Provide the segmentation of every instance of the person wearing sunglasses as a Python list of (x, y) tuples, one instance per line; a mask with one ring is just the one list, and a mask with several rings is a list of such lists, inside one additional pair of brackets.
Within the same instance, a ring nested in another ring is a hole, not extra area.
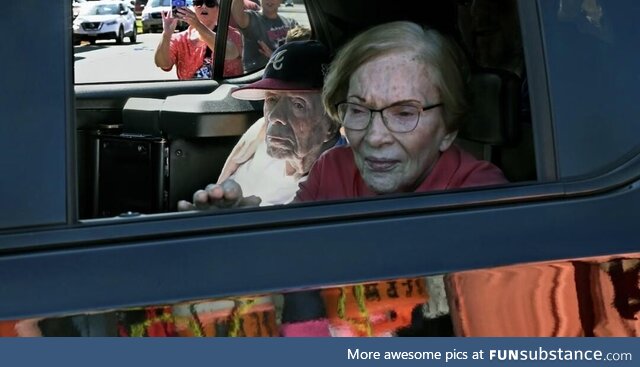
[[(217, 0), (193, 0), (193, 8), (185, 7), (176, 8), (175, 15), (171, 11), (163, 12), (163, 28), (162, 37), (155, 53), (155, 64), (163, 70), (170, 71), (175, 64), (178, 79), (182, 80), (189, 79), (211, 79), (214, 54), (219, 7)], [(242, 36), (237, 29), (229, 27), (224, 68), (224, 76), (238, 76), (243, 74), (241, 54), (243, 46)], [(189, 26), (185, 31), (174, 34), (178, 21), (186, 22)]]
[(285, 43), (287, 31), (299, 24), (294, 19), (282, 16), (278, 13), (282, 0), (262, 0), (262, 11), (251, 10), (245, 9), (244, 0), (233, 0), (232, 5), (231, 12), (233, 19), (238, 26), (244, 37), (244, 47), (242, 56), (243, 60), (244, 70), (248, 72), (254, 71), (266, 65), (273, 50)]

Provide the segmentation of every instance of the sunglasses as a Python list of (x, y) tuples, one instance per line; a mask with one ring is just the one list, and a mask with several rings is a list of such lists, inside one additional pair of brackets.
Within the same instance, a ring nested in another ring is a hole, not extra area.
[(218, 4), (217, 0), (193, 0), (193, 6), (202, 6), (203, 4), (210, 8), (212, 8), (218, 6)]

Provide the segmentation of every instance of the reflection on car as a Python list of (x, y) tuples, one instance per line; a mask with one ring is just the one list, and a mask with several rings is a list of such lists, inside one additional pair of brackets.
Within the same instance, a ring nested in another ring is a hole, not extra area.
[(136, 17), (128, 4), (120, 1), (95, 1), (97, 2), (86, 3), (80, 9), (78, 14), (73, 23), (73, 40), (75, 45), (79, 45), (82, 40), (95, 44), (96, 40), (114, 39), (118, 45), (123, 43), (125, 36), (129, 38), (131, 43), (135, 43), (137, 38)]

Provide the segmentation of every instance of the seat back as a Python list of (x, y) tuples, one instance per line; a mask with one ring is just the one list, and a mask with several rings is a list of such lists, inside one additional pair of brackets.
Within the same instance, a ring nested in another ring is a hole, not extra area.
[(457, 144), (477, 157), (491, 162), (500, 167), (510, 181), (523, 181), (535, 179), (535, 161), (531, 130), (531, 125), (527, 122), (521, 120), (522, 81), (517, 75), (503, 70), (491, 69), (477, 69), (472, 74), (470, 82), (470, 110), (466, 120), (462, 125), (458, 135)]

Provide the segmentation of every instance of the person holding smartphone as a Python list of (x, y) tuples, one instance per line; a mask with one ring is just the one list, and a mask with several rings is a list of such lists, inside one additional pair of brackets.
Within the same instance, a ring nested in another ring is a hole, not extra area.
[[(163, 12), (163, 30), (161, 40), (156, 50), (154, 60), (157, 67), (169, 72), (175, 64), (178, 79), (182, 80), (191, 79), (211, 79), (219, 8), (218, 0), (193, 0), (193, 8), (185, 7), (175, 7), (175, 17), (173, 11)], [(225, 57), (224, 76), (240, 76), (243, 72), (241, 54), (243, 46), (242, 36), (236, 28), (229, 27)], [(184, 31), (174, 34), (178, 21), (185, 21), (190, 26)]]

